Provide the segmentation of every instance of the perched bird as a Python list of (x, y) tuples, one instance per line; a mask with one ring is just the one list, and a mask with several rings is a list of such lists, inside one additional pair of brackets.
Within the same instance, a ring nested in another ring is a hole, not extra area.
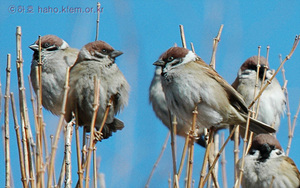
[[(216, 71), (206, 64), (203, 60), (190, 50), (178, 47), (172, 47), (162, 54), (154, 64), (154, 65), (162, 67), (161, 77), (163, 92), (164, 90), (168, 108), (179, 118), (185, 121), (191, 122), (193, 117), (193, 111), (196, 106), (198, 111), (197, 120), (197, 126), (200, 128), (209, 128), (213, 127), (217, 129), (226, 128), (230, 125), (238, 124), (245, 127), (246, 123), (248, 110), (241, 96), (235, 91), (233, 87), (226, 82)], [(271, 127), (250, 117), (250, 130), (257, 133), (265, 133), (274, 132), (275, 130)]]
[[(42, 71), (41, 75), (42, 81), (42, 103), (43, 107), (56, 115), (60, 114), (62, 106), (65, 80), (66, 72), (67, 67), (69, 67), (73, 65), (77, 57), (79, 51), (78, 49), (70, 48), (68, 44), (62, 39), (54, 35), (45, 35), (40, 38), (41, 42), (41, 49)], [(34, 51), (31, 66), (30, 76), (33, 88), (36, 94), (38, 86), (36, 71), (37, 66), (38, 68), (39, 56), (39, 45), (38, 40), (28, 47)]]
[[(152, 105), (154, 111), (156, 115), (163, 123), (169, 130), (170, 128), (170, 124), (172, 120), (172, 118), (170, 117), (164, 92), (163, 91), (161, 81), (161, 67), (156, 67), (153, 79), (149, 88), (149, 100)], [(177, 124), (176, 128), (177, 132), (177, 135), (184, 137), (186, 137), (187, 136), (191, 126), (191, 122), (184, 122), (182, 119), (176, 118)], [(200, 145), (204, 147), (205, 147), (205, 141), (203, 137), (202, 136), (205, 130), (201, 129), (197, 129), (197, 134), (199, 135), (199, 139), (196, 139), (196, 142)]]
[[(276, 138), (268, 134), (259, 134), (254, 138), (250, 149), (244, 160), (244, 168), (242, 180), (242, 187), (245, 188), (300, 188), (300, 173), (292, 159), (286, 156), (280, 144)], [(241, 159), (240, 159), (237, 167), (241, 169)]]
[[(277, 79), (275, 77), (270, 85), (265, 89), (260, 98), (259, 108), (258, 113), (257, 120), (261, 121), (265, 123), (274, 127), (277, 131), (279, 127), (280, 123), (280, 118), (283, 114), (285, 110), (286, 97)], [(232, 85), (243, 97), (246, 104), (248, 107), (254, 99), (254, 93), (256, 82), (257, 73), (258, 57), (256, 56), (252, 56), (245, 61), (240, 68), (236, 79)], [(260, 64), (261, 66), (259, 70), (258, 79), (258, 87), (256, 91), (256, 95), (258, 94), (261, 84), (265, 85), (273, 75), (273, 71), (269, 69), (267, 59), (261, 56), (260, 57)]]
[(103, 138), (107, 138), (111, 136), (113, 132), (123, 129), (124, 125), (122, 121), (118, 120), (115, 116), (128, 103), (129, 91), (129, 85), (115, 62), (115, 58), (123, 54), (123, 52), (116, 50), (104, 41), (97, 41), (86, 44), (80, 51), (78, 57), (74, 65), (71, 67), (69, 84), (70, 88), (67, 102), (65, 120), (70, 121), (72, 117), (72, 112), (77, 113), (78, 117), (78, 124), (83, 125), (88, 132), (90, 131), (91, 121), (93, 113), (94, 93), (94, 77), (96, 76), (100, 81), (100, 86), (99, 107), (95, 125), (96, 129), (99, 129), (108, 103), (111, 97), (113, 97), (112, 105), (110, 108), (102, 133)]

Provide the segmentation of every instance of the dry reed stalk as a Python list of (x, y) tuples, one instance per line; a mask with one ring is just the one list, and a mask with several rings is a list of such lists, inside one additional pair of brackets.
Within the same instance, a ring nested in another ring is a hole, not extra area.
[(169, 139), (170, 135), (170, 131), (168, 131), (168, 132), (163, 145), (160, 153), (154, 165), (153, 166), (153, 167), (146, 183), (145, 188), (148, 188), (152, 177), (156, 168), (157, 167), (160, 160), (161, 160), (161, 156), (162, 157), (167, 145), (167, 143)]
[[(198, 135), (195, 133), (196, 127), (196, 121), (198, 113), (197, 105), (196, 105), (193, 112), (193, 118), (191, 130), (189, 132), (189, 136), (188, 134), (189, 140), (189, 150), (190, 150), (188, 158), (188, 166), (187, 183), (187, 187), (189, 188), (191, 187), (192, 177), (193, 166), (194, 150), (194, 143), (195, 137)], [(200, 100), (199, 104), (201, 102)]]
[(10, 87), (11, 75), (10, 77), (11, 71), (11, 54), (7, 54), (7, 59), (6, 78), (6, 82), (5, 97), (4, 95), (5, 100), (4, 109), (5, 109), (4, 113), (4, 117), (5, 139), (5, 187), (10, 188), (11, 186), (11, 171), (10, 152), (10, 143), (9, 124), (9, 107), (10, 91)]
[(296, 122), (300, 109), (300, 102), (299, 100), (299, 104), (296, 112), (294, 116), (292, 125), (291, 136), (289, 133), (289, 139), (287, 148), (286, 153), (288, 154), (286, 154), (288, 157), (290, 149), (292, 140), (293, 137), (296, 124)]
[(58, 181), (56, 185), (53, 187), (63, 187), (63, 184), (64, 180), (63, 182), (64, 179), (66, 168), (65, 169), (66, 164), (65, 160), (66, 160), (65, 156), (64, 158), (61, 169)]
[(220, 39), (223, 28), (224, 25), (222, 23), (221, 25), (218, 32), (217, 36), (214, 38), (213, 43), (213, 49), (211, 58), (210, 65), (213, 69), (215, 69), (216, 53), (219, 41), (220, 41)]
[[(100, 80), (96, 78), (98, 77), (96, 76), (94, 76), (94, 97), (93, 110), (93, 114), (91, 122), (90, 131), (90, 140), (88, 149), (88, 153), (86, 163), (86, 176), (85, 187), (88, 188), (89, 186), (89, 182), (90, 164), (92, 150), (94, 150), (95, 143), (94, 140), (94, 131), (97, 114), (99, 106), (100, 84)], [(107, 119), (105, 119), (104, 124), (106, 120)], [(106, 116), (107, 118), (107, 115)], [(100, 132), (101, 134), (101, 131)], [(84, 168), (85, 170), (85, 167)]]
[[(172, 159), (173, 165), (173, 179), (175, 184), (176, 180), (175, 182), (175, 176), (177, 172), (177, 168), (176, 166), (177, 162), (176, 149), (177, 151), (176, 142), (177, 126), (176, 115), (172, 116), (170, 110), (169, 112), (170, 124), (171, 140)], [(173, 116), (173, 121), (172, 119)], [(177, 187), (176, 185), (175, 187)]]
[(185, 144), (183, 150), (180, 164), (179, 169), (177, 174), (179, 179), (180, 179), (180, 178), (182, 171), (186, 155), (189, 142), (189, 138), (187, 135), (185, 139)]
[(215, 158), (205, 178), (203, 182), (203, 186), (204, 185), (208, 178), (210, 174), (213, 170), (215, 166), (218, 161), (218, 160), (221, 155), (221, 154), (225, 148), (225, 147), (229, 141), (230, 139), (233, 135), (237, 126), (238, 125), (235, 125), (230, 134), (223, 145), (222, 146)]
[(180, 28), (180, 32), (182, 44), (183, 48), (187, 48), (185, 36), (184, 31), (183, 25), (179, 25)]
[[(227, 180), (226, 165), (227, 161), (226, 163), (226, 159), (225, 148), (224, 151), (222, 153), (221, 161), (222, 177), (222, 182), (223, 188), (227, 188), (228, 187)], [(221, 137), (221, 145), (224, 145), (225, 143), (225, 136), (224, 132), (222, 132)]]
[(54, 138), (55, 138), (53, 143), (51, 146), (51, 154), (49, 166), (49, 170), (48, 179), (47, 188), (50, 188), (51, 187), (53, 174), (54, 168), (54, 164), (57, 147), (58, 142), (60, 133), (63, 125), (64, 120), (66, 103), (67, 99), (67, 96), (69, 88), (69, 68), (70, 70), (69, 66), (66, 70), (65, 84), (64, 88), (63, 103), (61, 111), (61, 113), (58, 125), (55, 136)]
[(290, 59), (294, 52), (298, 44), (300, 39), (300, 35), (297, 35), (295, 38), (292, 48), (290, 52), (286, 57), (281, 63), (277, 70), (275, 72), (272, 76), (267, 82), (264, 86), (260, 91), (253, 101), (251, 103), (249, 106), (249, 108), (252, 107), (255, 102), (261, 95), (266, 88), (272, 81), (277, 74), (280, 70), (286, 61)]
[(76, 124), (75, 128), (76, 144), (77, 158), (78, 176), (78, 180), (77, 184), (78, 184), (80, 188), (83, 188), (83, 178), (82, 163), (80, 153), (80, 146), (79, 131), (79, 127), (77, 123), (78, 121), (78, 117), (76, 114)]
[(17, 142), (19, 154), (19, 160), (20, 164), (21, 178), (22, 176), (21, 180), (23, 185), (23, 188), (27, 188), (28, 187), (26, 175), (25, 170), (24, 160), (23, 156), (23, 152), (21, 140), (21, 136), (19, 130), (19, 126), (17, 116), (16, 107), (13, 93), (10, 94), (11, 100), (11, 102), (13, 115), (15, 127)]
[(68, 123), (67, 123), (66, 127), (65, 140), (65, 165), (62, 166), (65, 166), (65, 187), (67, 188), (71, 188), (72, 179), (71, 164), (71, 146), (72, 140), (73, 130), (74, 118), (73, 120)]
[(240, 127), (239, 124), (236, 128), (234, 135), (234, 181), (235, 183), (238, 177), (238, 172), (236, 166), (239, 159), (239, 151), (240, 153), (239, 146), (240, 137), (240, 133), (239, 129)]
[(43, 127), (42, 108), (42, 80), (41, 73), (42, 75), (42, 70), (41, 45), (41, 36), (38, 36), (38, 41), (39, 59), (38, 66), (37, 66), (35, 71), (36, 71), (37, 89), (37, 115), (37, 123), (38, 121), (36, 132), (36, 145), (37, 143), (36, 154), (37, 182), (37, 187), (41, 187), (44, 183), (44, 174), (42, 170), (43, 168), (43, 157), (42, 138)]
[(97, 171), (98, 173), (97, 168), (97, 158), (96, 149), (94, 149), (93, 152), (93, 188), (97, 188), (97, 184), (98, 185), (97, 183), (98, 175)]
[[(284, 84), (282, 88), (283, 92), (284, 91), (286, 98), (286, 107), (287, 111), (286, 113), (288, 121), (288, 131), (289, 129), (288, 138), (288, 142), (286, 150), (286, 156), (290, 155), (289, 154), (290, 149), (293, 136), (292, 130), (291, 115), (289, 101), (289, 97), (287, 87), (288, 80), (286, 80), (285, 71), (284, 65), (283, 67), (282, 65), (282, 70), (281, 68)], [(280, 54), (279, 57), (280, 63), (282, 62), (282, 58)]]
[[(289, 139), (289, 143), (291, 142), (292, 136), (291, 131), (292, 133), (291, 129), (292, 131), (291, 115), (289, 101), (289, 97), (287, 87), (286, 87), (288, 80), (286, 80), (285, 71), (284, 65), (283, 67), (282, 65), (282, 70), (281, 68), (284, 84), (284, 86), (282, 88), (286, 96), (286, 106), (287, 110), (286, 110), (287, 112), (286, 113), (288, 121), (288, 125), (289, 133), (288, 137)], [(279, 56), (280, 63), (279, 61), (280, 65), (282, 61), (282, 57), (280, 54)], [(290, 144), (288, 144), (286, 151), (289, 152), (289, 150)], [(288, 157), (288, 152), (287, 155)]]
[(249, 110), (247, 118), (246, 127), (244, 138), (243, 152), (242, 155), (241, 162), (241, 166), (239, 170), (239, 174), (238, 179), (237, 179), (234, 187), (236, 188), (240, 187), (240, 185), (242, 178), (243, 171), (244, 165), (244, 159), (246, 154), (248, 139), (249, 128), (251, 112)]
[(195, 49), (193, 43), (191, 41), (190, 44), (192, 52), (196, 53), (195, 52)]
[(211, 146), (213, 139), (214, 129), (212, 128), (210, 128), (209, 135), (208, 143), (207, 146), (204, 157), (202, 167), (200, 174), (200, 180), (198, 186), (198, 188), (203, 188), (204, 186), (204, 178), (206, 170), (206, 166), (208, 159), (208, 157)]
[(97, 13), (96, 28), (96, 36), (95, 41), (99, 40), (98, 39), (99, 32), (99, 28), (100, 14), (101, 10), (100, 12), (101, 8), (100, 10), (101, 5), (100, 2), (97, 2)]
[(29, 182), (30, 180), (31, 187), (35, 187), (35, 179), (34, 164), (32, 159), (32, 155), (33, 153), (31, 147), (35, 145), (33, 141), (30, 124), (29, 123), (29, 118), (27, 105), (26, 100), (25, 89), (23, 75), (23, 59), (22, 55), (21, 38), (22, 34), (20, 26), (17, 26), (16, 31), (16, 46), (17, 58), (16, 63), (18, 79), (19, 95), (20, 114), (21, 120), (22, 133), (23, 139), (22, 138), (23, 143), (25, 159), (25, 166), (26, 172), (29, 177)]

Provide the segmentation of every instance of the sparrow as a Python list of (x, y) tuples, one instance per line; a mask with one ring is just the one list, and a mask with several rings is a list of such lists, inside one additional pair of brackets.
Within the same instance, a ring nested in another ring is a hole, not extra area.
[[(162, 88), (161, 78), (161, 67), (156, 67), (154, 75), (149, 88), (149, 101), (156, 115), (170, 131), (171, 127), (170, 124), (173, 119), (174, 118), (170, 117), (170, 113), (168, 109), (167, 104), (165, 97), (165, 95)], [(176, 127), (176, 134), (183, 137), (187, 137), (191, 127), (191, 122), (184, 122), (183, 120), (176, 117), (177, 124)], [(199, 137), (196, 141), (200, 146), (204, 147), (206, 146), (206, 142), (203, 137), (204, 131), (203, 129), (197, 129), (196, 133)]]
[[(251, 147), (248, 153), (245, 157), (244, 165), (244, 169), (241, 183), (243, 188), (284, 188), (282, 187), (291, 188), (300, 188), (300, 173), (292, 159), (286, 156), (278, 140), (274, 136), (267, 134), (259, 134), (253, 139)], [(241, 169), (241, 159), (240, 159), (237, 167)]]
[(114, 117), (128, 104), (129, 92), (129, 84), (115, 62), (115, 58), (123, 54), (123, 52), (116, 50), (106, 42), (102, 41), (97, 41), (86, 44), (80, 51), (77, 60), (70, 70), (70, 75), (69, 84), (70, 88), (67, 101), (65, 118), (68, 123), (72, 118), (72, 112), (78, 115), (78, 125), (83, 125), (88, 133), (90, 130), (91, 122), (93, 114), (94, 92), (94, 77), (96, 76), (100, 81), (99, 109), (98, 109), (95, 126), (97, 130), (99, 129), (103, 119), (106, 108), (111, 97), (113, 98), (112, 104), (109, 110), (108, 116), (102, 131), (103, 137), (105, 139), (111, 136), (113, 132), (123, 129), (125, 123)]
[[(272, 126), (278, 131), (280, 123), (280, 118), (284, 113), (285, 111), (286, 97), (277, 79), (275, 77), (262, 94), (260, 98), (257, 120), (258, 120)], [(257, 74), (258, 56), (252, 56), (245, 61), (242, 65), (239, 70), (236, 78), (232, 85), (242, 96), (247, 106), (249, 106), (253, 100)], [(255, 94), (258, 94), (261, 84), (265, 85), (273, 75), (273, 70), (269, 69), (267, 59), (261, 56), (260, 57), (260, 66), (258, 77), (258, 87)], [(263, 77), (265, 73), (265, 79)]]
[[(73, 65), (77, 57), (79, 50), (74, 48), (69, 47), (68, 43), (62, 39), (54, 35), (45, 35), (40, 38), (41, 42), (41, 49), (42, 71), (41, 75), (42, 83), (42, 103), (43, 107), (58, 116), (61, 112), (66, 72), (67, 67), (69, 67)], [(38, 86), (36, 72), (36, 68), (38, 67), (39, 57), (39, 42), (38, 40), (28, 47), (34, 51), (31, 66), (30, 76), (33, 88), (36, 94)]]
[[(192, 123), (193, 112), (196, 106), (198, 111), (197, 120), (197, 128), (214, 128), (218, 129), (223, 128), (228, 128), (229, 125), (238, 125), (245, 127), (246, 125), (248, 110), (243, 99), (239, 93), (229, 84), (213, 69), (209, 66), (198, 56), (193, 52), (187, 49), (179, 47), (172, 47), (165, 52), (164, 52), (154, 64), (154, 65), (162, 67), (161, 78), (162, 86), (167, 103), (168, 108), (179, 118)], [(275, 131), (273, 128), (265, 124), (254, 119), (250, 118), (250, 131), (257, 133), (271, 133)]]

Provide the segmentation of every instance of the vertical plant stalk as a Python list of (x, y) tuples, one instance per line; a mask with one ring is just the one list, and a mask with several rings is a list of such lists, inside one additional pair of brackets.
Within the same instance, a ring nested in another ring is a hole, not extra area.
[(218, 160), (221, 155), (221, 154), (225, 148), (225, 147), (229, 141), (230, 139), (233, 135), (237, 126), (235, 125), (233, 129), (223, 145), (222, 146), (220, 150), (216, 156), (206, 176), (204, 180), (203, 186), (204, 185), (206, 181), (207, 181), (210, 174), (210, 172), (211, 174), (215, 166), (218, 161)]
[(74, 120), (72, 120), (72, 121), (68, 123), (66, 127), (65, 140), (65, 166), (64, 164), (66, 170), (65, 171), (65, 188), (71, 188), (72, 179), (71, 162), (71, 146), (72, 140), (73, 128)]
[(183, 25), (179, 25), (180, 29), (180, 32), (182, 44), (183, 48), (187, 48), (185, 36), (184, 32), (184, 28)]
[(286, 152), (287, 154), (286, 155), (288, 156), (290, 150), (292, 139), (293, 137), (296, 124), (297, 120), (296, 122), (300, 109), (300, 102), (299, 100), (299, 104), (296, 112), (294, 116), (293, 121), (291, 133), (291, 135), (289, 135), (288, 148), (287, 146), (288, 150)]
[(42, 169), (43, 169), (43, 158), (42, 139), (43, 127), (42, 108), (42, 69), (41, 44), (41, 36), (38, 37), (38, 42), (39, 58), (38, 65), (36, 69), (37, 91), (37, 123), (38, 121), (36, 132), (36, 140), (37, 146), (36, 151), (37, 149), (36, 156), (36, 160), (37, 166), (36, 164), (37, 174), (37, 187), (41, 187), (41, 185), (44, 185), (44, 173)]
[(241, 126), (237, 125), (234, 135), (234, 181), (235, 183), (238, 178), (238, 171), (236, 167), (237, 163), (239, 159), (239, 152), (240, 152), (239, 148), (240, 134), (240, 130), (239, 132), (240, 127)]
[[(288, 138), (288, 142), (286, 150), (286, 156), (290, 155), (289, 154), (290, 149), (293, 136), (292, 130), (291, 115), (289, 101), (289, 97), (287, 87), (288, 80), (286, 80), (285, 71), (284, 65), (283, 67), (282, 65), (282, 70), (281, 68), (284, 84), (282, 88), (283, 92), (284, 91), (286, 98), (286, 106), (287, 110), (286, 110), (287, 112), (286, 113), (288, 121), (288, 131), (289, 129)], [(279, 57), (280, 63), (282, 62), (282, 58), (280, 54)]]
[(98, 180), (97, 176), (98, 178), (97, 163), (97, 158), (96, 149), (94, 149), (93, 152), (93, 188), (97, 188), (97, 178)]
[(21, 180), (23, 185), (23, 188), (27, 188), (28, 186), (25, 170), (24, 160), (23, 156), (23, 152), (21, 140), (21, 136), (19, 130), (19, 126), (17, 116), (16, 107), (13, 93), (10, 94), (11, 100), (11, 102), (13, 115), (15, 127), (17, 142), (19, 154), (19, 160), (20, 164), (21, 178), (22, 176)]
[[(176, 166), (177, 162), (176, 149), (177, 151), (176, 142), (177, 127), (177, 123), (176, 116), (171, 114), (170, 110), (168, 110), (169, 114), (170, 122), (171, 141), (172, 158), (173, 166), (173, 179), (175, 184), (176, 180), (175, 176), (177, 172), (177, 168)], [(175, 186), (176, 187), (177, 187), (176, 183)], [(173, 121), (172, 119), (173, 117)]]
[[(227, 180), (226, 165), (227, 161), (226, 163), (226, 159), (225, 148), (224, 151), (223, 150), (221, 160), (222, 176), (222, 180), (223, 188), (227, 188), (228, 187)], [(224, 145), (225, 143), (225, 137), (224, 132), (222, 132), (221, 137), (221, 145)]]
[(185, 144), (183, 150), (180, 164), (179, 169), (177, 175), (178, 173), (178, 178), (179, 180), (182, 172), (182, 171), (186, 155), (189, 142), (189, 136), (187, 135), (185, 139)]
[(100, 10), (101, 6), (100, 2), (97, 2), (97, 13), (96, 28), (96, 36), (95, 41), (99, 40), (98, 39), (99, 33), (99, 24), (100, 18), (101, 8)]
[(64, 88), (63, 103), (61, 111), (61, 113), (58, 125), (54, 139), (54, 141), (52, 145), (51, 146), (51, 154), (49, 166), (49, 170), (48, 179), (47, 188), (49, 188), (52, 186), (52, 182), (54, 167), (55, 158), (57, 147), (58, 142), (60, 133), (62, 128), (65, 114), (65, 110), (67, 98), (67, 96), (69, 89), (69, 66), (66, 70), (65, 84)]
[(222, 23), (221, 25), (218, 32), (217, 36), (214, 38), (213, 43), (213, 49), (211, 58), (210, 65), (213, 69), (215, 69), (216, 55), (216, 53), (219, 41), (220, 41), (221, 35), (223, 28), (224, 25)]
[[(94, 150), (94, 131), (97, 114), (99, 107), (100, 84), (100, 80), (96, 78), (98, 77), (96, 76), (94, 76), (94, 99), (93, 110), (93, 114), (91, 122), (90, 133), (90, 140), (88, 149), (88, 153), (86, 163), (86, 176), (85, 187), (87, 188), (89, 187), (89, 183), (90, 177), (89, 179), (90, 169), (90, 163), (92, 151)], [(106, 119), (105, 120), (106, 122)]]
[(195, 50), (194, 45), (191, 41), (190, 44), (192, 52), (196, 53), (195, 52)]
[(82, 163), (80, 153), (80, 145), (79, 130), (78, 121), (78, 117), (76, 114), (76, 124), (75, 128), (76, 144), (77, 158), (78, 176), (78, 183), (80, 188), (83, 188), (83, 176), (82, 165), (81, 167)]
[(152, 169), (148, 179), (146, 183), (145, 188), (148, 188), (152, 177), (156, 168), (157, 167), (160, 160), (161, 160), (161, 156), (162, 157), (165, 150), (170, 136), (170, 132), (168, 132), (162, 148), (158, 158), (157, 159)]
[(192, 179), (193, 164), (194, 152), (194, 143), (195, 137), (198, 135), (195, 133), (196, 127), (196, 123), (198, 112), (197, 105), (196, 105), (193, 112), (193, 116), (192, 127), (190, 131), (188, 137), (189, 135), (189, 148), (190, 150), (188, 160), (188, 168), (187, 183), (187, 187), (189, 188), (191, 187)]
[(28, 174), (31, 187), (35, 187), (35, 177), (34, 166), (32, 158), (32, 154), (31, 145), (33, 146), (35, 145), (33, 141), (30, 124), (29, 123), (29, 118), (27, 106), (25, 93), (25, 89), (23, 75), (23, 62), (21, 44), (21, 38), (22, 34), (20, 25), (16, 29), (16, 46), (17, 58), (16, 63), (18, 79), (19, 95), (20, 114), (21, 118), (22, 133), (23, 137), (23, 141), (25, 160), (25, 165), (26, 173)]
[(212, 143), (213, 139), (214, 129), (212, 128), (210, 128), (209, 134), (209, 138), (207, 146), (204, 157), (202, 167), (200, 174), (200, 180), (198, 186), (198, 188), (203, 188), (204, 186), (204, 178), (206, 169), (206, 165), (208, 160), (208, 157)]
[[(5, 97), (5, 103), (4, 107), (5, 109), (4, 114), (4, 118), (5, 136), (5, 187), (9, 188), (11, 187), (10, 182), (11, 184), (11, 171), (10, 152), (10, 143), (9, 124), (9, 108), (10, 90), (10, 81), (11, 75), (10, 77), (11, 71), (11, 54), (7, 54), (7, 59), (6, 78), (6, 85), (5, 94), (4, 99)], [(1, 105), (0, 107), (1, 109)]]

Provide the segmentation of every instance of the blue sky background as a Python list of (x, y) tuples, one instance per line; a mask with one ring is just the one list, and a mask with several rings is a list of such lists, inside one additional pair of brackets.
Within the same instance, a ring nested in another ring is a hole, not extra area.
[[(186, 40), (194, 43), (196, 53), (208, 63), (211, 58), (213, 38), (217, 35), (220, 25), (224, 24), (223, 30), (216, 57), (216, 69), (229, 83), (233, 82), (241, 63), (249, 57), (257, 54), (258, 46), (261, 45), (261, 55), (265, 56), (267, 44), (271, 46), (269, 60), (271, 68), (276, 69), (279, 65), (278, 55), (282, 54), (283, 58), (289, 53), (296, 35), (300, 33), (300, 26), (299, 1), (242, 1), (234, 0), (226, 3), (220, 0), (212, 1), (172, 1), (104, 0), (100, 2), (104, 10), (101, 14), (99, 39), (111, 44), (114, 48), (123, 51), (123, 55), (117, 58), (117, 63), (131, 86), (130, 99), (129, 104), (118, 117), (125, 122), (125, 128), (109, 139), (97, 144), (97, 152), (101, 159), (100, 172), (104, 173), (107, 187), (144, 187), (153, 165), (156, 160), (168, 131), (156, 117), (148, 101), (148, 89), (154, 73), (154, 68), (152, 64), (163, 52), (176, 43), (181, 46), (179, 24), (184, 25)], [(87, 0), (81, 1), (73, 0), (57, 1), (59, 0), (37, 1), (32, 0), (20, 1), (2, 1), (0, 5), (0, 68), (2, 88), (4, 93), (5, 79), (6, 57), (7, 53), (12, 53), (11, 91), (15, 93), (16, 100), (18, 91), (17, 87), (15, 34), (17, 25), (22, 27), (22, 44), (24, 64), (24, 75), (29, 76), (32, 53), (28, 46), (34, 42), (39, 35), (54, 34), (64, 39), (71, 47), (80, 48), (90, 42), (95, 40), (96, 22), (96, 13), (40, 13), (38, 8), (56, 8), (60, 11), (64, 8), (79, 7), (85, 10), (96, 9), (97, 1)], [(299, 82), (300, 58), (300, 45), (292, 57), (285, 65), (292, 118), (295, 114), (299, 100), (300, 86)], [(172, 172), (170, 143), (159, 164), (149, 187), (167, 187), (169, 176)], [(12, 167), (15, 187), (21, 187), (18, 157), (12, 118), (10, 118), (11, 148)], [(231, 188), (233, 184), (233, 142), (226, 147), (228, 184)], [(194, 171), (193, 176), (198, 185), (199, 174), (205, 149), (195, 146)], [(296, 143), (300, 142), (300, 128), (296, 127), (290, 155), (300, 168), (300, 155)], [(47, 135), (55, 134), (58, 118), (44, 110)], [(283, 117), (277, 137), (285, 149), (288, 141), (287, 117)], [(4, 186), (4, 145), (0, 152), (0, 185)], [(73, 183), (77, 180), (76, 170), (75, 143), (73, 147)], [(57, 160), (60, 167), (64, 147), (61, 138)], [(29, 96), (29, 84), (25, 77), (27, 102), (31, 113), (31, 107)], [(180, 156), (184, 140), (178, 137), (178, 156)], [(282, 85), (282, 76), (280, 72), (277, 77)], [(28, 13), (28, 8), (33, 8), (33, 13)], [(1, 126), (5, 123), (1, 114)], [(30, 121), (33, 127), (33, 119), (31, 115)], [(1, 143), (5, 144), (1, 136)], [(58, 167), (55, 172), (60, 172)], [(226, 136), (229, 132), (225, 130)]]

